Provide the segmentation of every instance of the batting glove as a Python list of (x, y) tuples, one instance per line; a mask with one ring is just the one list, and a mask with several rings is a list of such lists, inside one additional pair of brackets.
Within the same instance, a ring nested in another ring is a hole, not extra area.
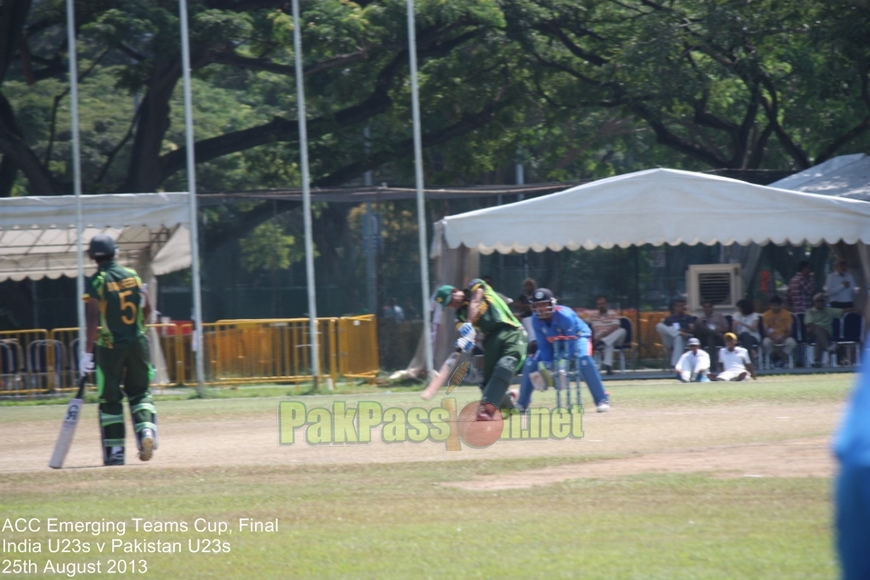
[(79, 362), (79, 367), (81, 375), (84, 376), (91, 372), (95, 370), (94, 356), (93, 353), (86, 352), (81, 355)]
[(467, 337), (460, 337), (455, 343), (455, 348), (459, 349), (467, 353), (471, 352), (475, 345), (474, 340)]
[(470, 323), (467, 322), (459, 326), (458, 330), (460, 337), (468, 337), (473, 339), (476, 334), (476, 332), (473, 327), (474, 326)]

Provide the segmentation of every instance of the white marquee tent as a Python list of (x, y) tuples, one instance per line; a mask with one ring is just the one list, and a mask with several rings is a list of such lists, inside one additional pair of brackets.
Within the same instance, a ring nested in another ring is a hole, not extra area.
[[(503, 253), (605, 247), (641, 245), (716, 244), (817, 244), (842, 242), (858, 246), (863, 272), (870, 272), (867, 245), (870, 241), (870, 203), (761, 186), (718, 176), (668, 169), (652, 169), (595, 181), (542, 197), (447, 217), (436, 224), (431, 256), (437, 259), (438, 284), (464, 285), (470, 277), (478, 275), (476, 254)], [(451, 332), (439, 332), (435, 340), (436, 360), (443, 359), (450, 344)], [(440, 316), (439, 328), (445, 328), (448, 313)]]
[[(143, 281), (148, 282), (152, 293), (157, 294), (157, 276), (191, 266), (190, 205), (188, 193), (159, 193), (155, 194), (115, 194), (81, 196), (83, 223), (82, 247), (85, 252), (89, 241), (97, 233), (106, 233), (116, 240), (119, 252), (118, 262), (137, 270)], [(68, 277), (77, 277), (78, 265), (75, 196), (44, 197), (29, 196), (0, 199), (0, 281)], [(156, 340), (151, 340), (151, 359), (158, 375), (157, 382), (166, 382), (165, 360)], [(93, 275), (97, 267), (91, 260), (85, 259), (85, 276)]]
[[(107, 233), (117, 241), (119, 249), (119, 262), (138, 270), (144, 280), (191, 266), (189, 202), (187, 193), (160, 193), (156, 194), (114, 194), (81, 196), (84, 227), (82, 240), (85, 250), (91, 237), (98, 233)], [(0, 281), (10, 279), (14, 280), (68, 277), (77, 277), (77, 254), (75, 196), (34, 197), (35, 196), (0, 199)], [(96, 271), (93, 263), (86, 259), (86, 276)]]
[(753, 243), (797, 244), (805, 242), (815, 245), (825, 242), (870, 243), (870, 203), (777, 189), (722, 177), (669, 169), (653, 169), (600, 180), (534, 199), (447, 217), (437, 224), (433, 255), (439, 255), (443, 244), (452, 249), (462, 246), (487, 254), (497, 251), (501, 253), (605, 247), (651, 244), (745, 244)]
[(865, 201), (870, 201), (870, 156), (862, 154), (839, 156), (770, 184), (771, 187)]

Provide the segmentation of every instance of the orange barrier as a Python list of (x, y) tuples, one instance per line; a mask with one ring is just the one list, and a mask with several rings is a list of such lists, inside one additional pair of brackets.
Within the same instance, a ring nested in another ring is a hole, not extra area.
[[(275, 382), (288, 382), (295, 383), (312, 381), (309, 319), (295, 319), (263, 319), (225, 320), (204, 324), (202, 346), (204, 350), (206, 383), (216, 385), (228, 385)], [(379, 372), (376, 321), (373, 315), (356, 317), (317, 319), (317, 327), (320, 380), (329, 379), (334, 384), (339, 376), (373, 379)], [(191, 362), (185, 370), (184, 381), (188, 385), (196, 382), (191, 352), (188, 356)]]
[(377, 374), (379, 366), (378, 336), (376, 318), (372, 315), (349, 317), (338, 319), (338, 348), (339, 374), (346, 377), (374, 379)]

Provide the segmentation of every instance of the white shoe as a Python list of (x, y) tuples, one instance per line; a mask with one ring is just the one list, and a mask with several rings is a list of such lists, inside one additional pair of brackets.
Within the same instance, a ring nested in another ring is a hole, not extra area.
[(139, 457), (140, 461), (147, 461), (152, 458), (154, 446), (154, 432), (150, 429), (143, 429), (141, 433)]
[(610, 410), (610, 406), (609, 402), (605, 401), (599, 403), (596, 408), (597, 412), (602, 413), (607, 412)]

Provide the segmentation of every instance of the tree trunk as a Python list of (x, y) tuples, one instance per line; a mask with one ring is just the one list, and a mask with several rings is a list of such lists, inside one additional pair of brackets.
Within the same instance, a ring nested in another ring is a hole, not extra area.
[(122, 191), (126, 193), (143, 193), (154, 192), (163, 180), (160, 156), (164, 137), (170, 125), (170, 107), (169, 102), (175, 87), (181, 75), (181, 66), (177, 63), (163, 62), (155, 65), (155, 74), (140, 107), (140, 111), (126, 179)]
[(8, 197), (15, 178), (16, 169), (21, 169), (29, 181), (29, 192), (33, 195), (56, 195), (61, 193), (61, 187), (42, 164), (35, 154), (26, 143), (14, 112), (10, 104), (4, 95), (0, 92), (0, 151), (3, 155), (3, 161), (0, 167), (0, 195)]

